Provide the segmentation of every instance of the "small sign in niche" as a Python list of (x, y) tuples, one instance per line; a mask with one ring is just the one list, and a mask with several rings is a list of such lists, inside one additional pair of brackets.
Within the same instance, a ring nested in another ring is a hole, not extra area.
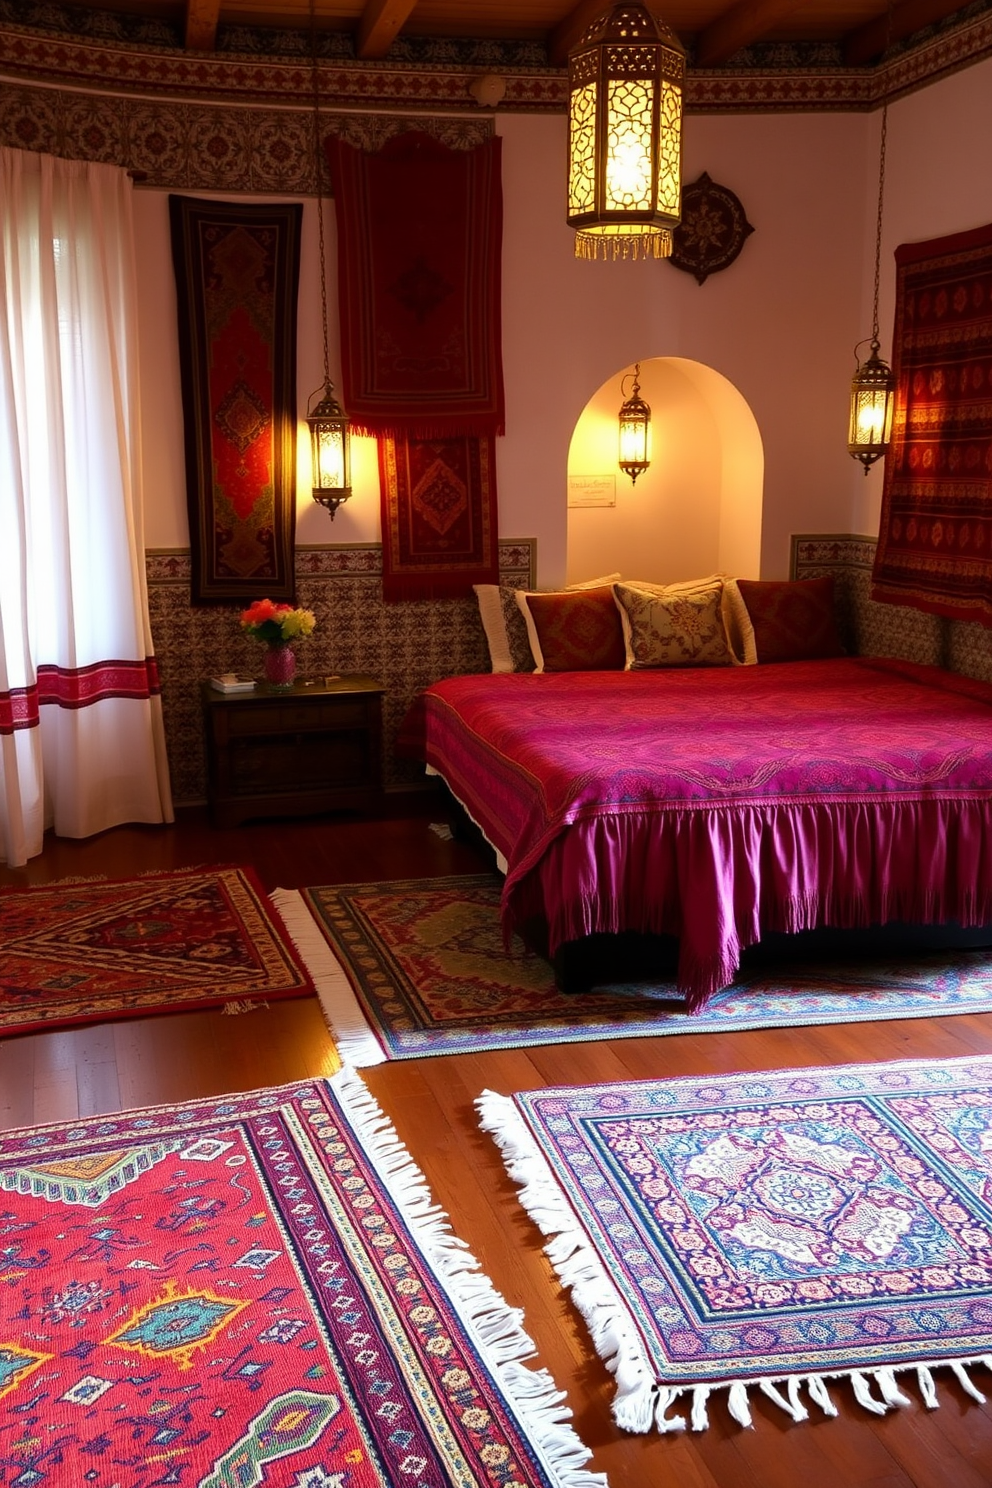
[(616, 507), (616, 480), (613, 474), (599, 475), (568, 476), (568, 508), (597, 507)]

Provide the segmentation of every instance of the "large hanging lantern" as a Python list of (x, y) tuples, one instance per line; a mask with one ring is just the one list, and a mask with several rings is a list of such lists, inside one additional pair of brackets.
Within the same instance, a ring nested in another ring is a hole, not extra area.
[[(632, 484), (636, 483), (637, 476), (649, 467), (650, 461), (650, 435), (651, 413), (650, 406), (640, 397), (639, 362), (634, 370), (630, 395), (626, 397), (619, 411), (619, 467), (630, 476)], [(623, 397), (627, 377), (621, 379), (621, 396)]]
[[(313, 499), (327, 509), (332, 519), (339, 506), (351, 497), (350, 468), (350, 422), (333, 395), (333, 386), (328, 379), (323, 388), (315, 391), (310, 397), (306, 421), (310, 431)], [(318, 393), (324, 394), (314, 408), (310, 406)]]
[(577, 258), (668, 257), (672, 249), (672, 229), (679, 224), (681, 208), (681, 138), (685, 52), (674, 33), (640, 4), (616, 4), (592, 24), (569, 54), (569, 133), (568, 224), (576, 229), (575, 251)]

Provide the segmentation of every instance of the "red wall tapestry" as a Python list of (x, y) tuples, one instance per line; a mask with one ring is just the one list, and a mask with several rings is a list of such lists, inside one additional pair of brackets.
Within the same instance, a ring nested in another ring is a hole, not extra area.
[(388, 601), (447, 598), (469, 595), (473, 583), (498, 584), (497, 517), (494, 440), (491, 436), (432, 441), (382, 436), (378, 442), (382, 512), (383, 560), (383, 598)]
[(887, 455), (880, 527), (872, 584), (872, 598), (992, 627), (992, 224), (946, 238), (901, 246), (897, 251), (897, 292), (892, 364), (897, 386), (892, 443)]
[(302, 205), (241, 205), (172, 195), (169, 200), (176, 281), (192, 570), (192, 604), (233, 604), (260, 597), (292, 601), (294, 594), (296, 455), (296, 323)]
[(501, 241), (502, 235), (501, 140), (498, 136), (470, 149), (452, 149), (418, 130), (397, 134), (375, 153), (362, 151), (333, 136), (325, 141), (337, 212), (343, 397), (357, 433), (402, 434), (414, 438), (446, 438), (503, 433), (504, 407), (501, 355)]

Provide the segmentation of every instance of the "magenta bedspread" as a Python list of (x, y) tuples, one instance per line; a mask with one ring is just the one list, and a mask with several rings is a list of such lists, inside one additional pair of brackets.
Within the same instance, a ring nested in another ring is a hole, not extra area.
[(679, 936), (679, 988), (693, 1007), (733, 980), (742, 950), (767, 932), (905, 922), (973, 926), (992, 922), (992, 686), (934, 669), (881, 659), (846, 658), (743, 668), (456, 677), (435, 684), (424, 693), (425, 754), (508, 863), (502, 909), (507, 933), (537, 916), (547, 922), (548, 950), (591, 933), (630, 930)]

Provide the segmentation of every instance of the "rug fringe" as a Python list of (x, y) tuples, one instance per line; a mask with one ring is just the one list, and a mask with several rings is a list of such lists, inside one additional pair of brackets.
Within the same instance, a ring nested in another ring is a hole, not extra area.
[[(588, 1326), (596, 1352), (616, 1378), (617, 1386), (611, 1412), (618, 1427), (633, 1433), (707, 1430), (709, 1425), (707, 1401), (714, 1392), (726, 1390), (728, 1414), (744, 1428), (753, 1428), (748, 1392), (757, 1390), (798, 1423), (810, 1418), (800, 1393), (803, 1386), (825, 1416), (839, 1415), (826, 1386), (828, 1380), (848, 1380), (857, 1403), (877, 1416), (914, 1403), (897, 1385), (896, 1374), (915, 1372), (925, 1407), (935, 1410), (939, 1405), (932, 1369), (948, 1367), (968, 1395), (982, 1404), (987, 1400), (967, 1372), (980, 1364), (992, 1373), (992, 1355), (826, 1372), (670, 1385), (658, 1381), (622, 1298), (579, 1223), (548, 1162), (511, 1098), (486, 1090), (475, 1101), (481, 1128), (491, 1134), (500, 1149), (508, 1175), (519, 1187), (519, 1201), (543, 1234), (550, 1238), (544, 1248), (555, 1271)], [(685, 1396), (689, 1417), (668, 1412)]]
[(370, 1067), (387, 1061), (386, 1052), (363, 1013), (346, 972), (331, 950), (305, 900), (298, 890), (276, 889), (269, 897), (282, 920), (314, 983), (323, 1012), (342, 1061), (357, 1068)]
[(478, 1261), (452, 1232), (447, 1215), (435, 1204), (424, 1176), (356, 1071), (345, 1066), (329, 1079), (339, 1104), (429, 1263), (543, 1461), (556, 1488), (607, 1488), (606, 1475), (584, 1469), (592, 1454), (568, 1423), (573, 1413), (547, 1371), (531, 1369), (520, 1362), (535, 1355), (535, 1346), (523, 1327), (523, 1310), (510, 1306), (480, 1270)]

